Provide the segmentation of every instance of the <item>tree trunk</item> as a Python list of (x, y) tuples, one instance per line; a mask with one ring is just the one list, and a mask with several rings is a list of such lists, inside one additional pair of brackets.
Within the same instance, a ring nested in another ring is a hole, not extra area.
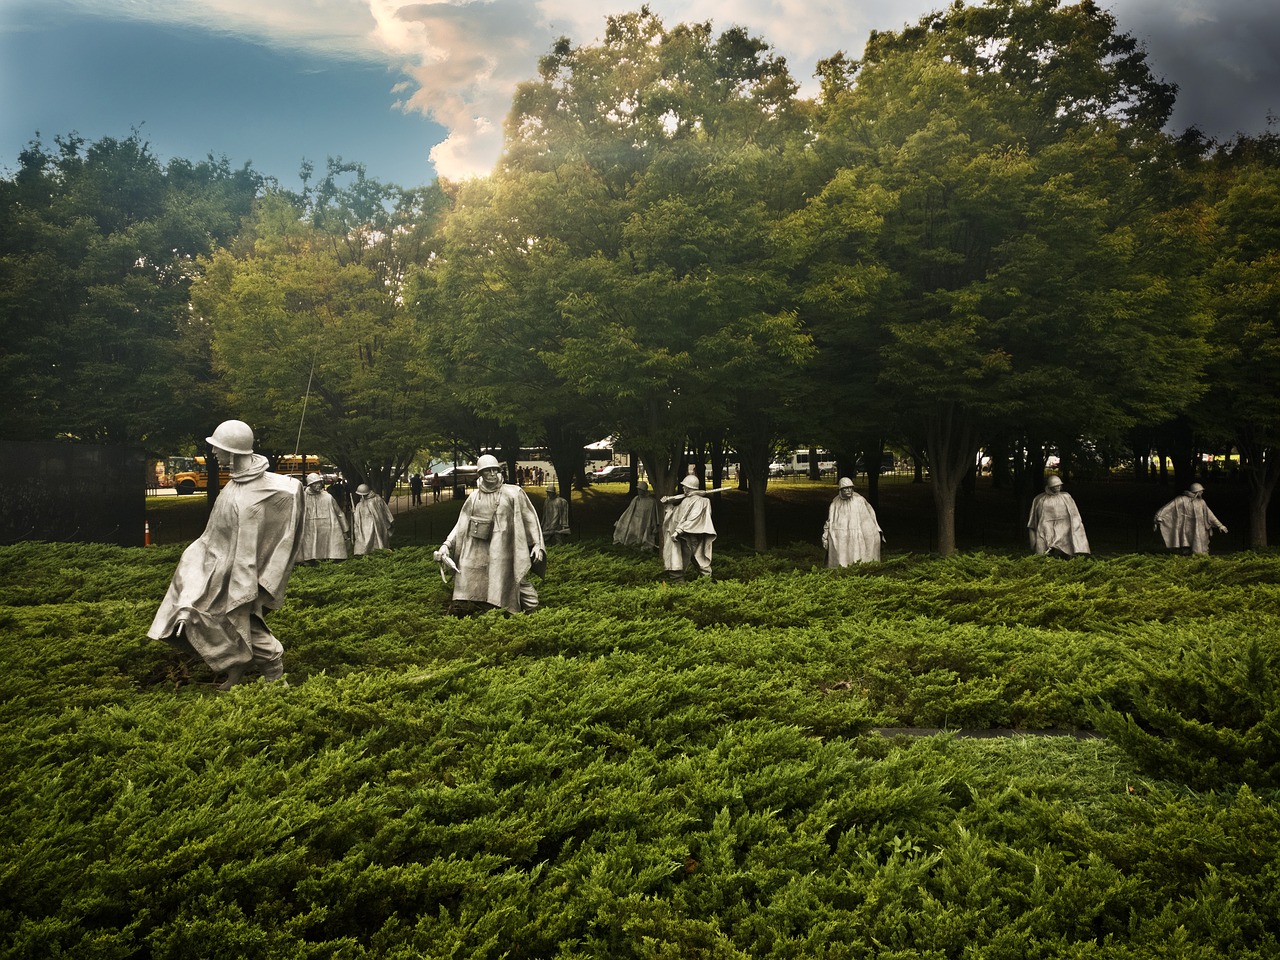
[(549, 457), (556, 475), (556, 483), (559, 494), (571, 503), (571, 491), (576, 478), (582, 473), (585, 446), (588, 441), (587, 435), (558, 420), (544, 421), (543, 426)]
[(1243, 471), (1249, 488), (1249, 544), (1251, 549), (1264, 549), (1268, 546), (1267, 518), (1270, 502), (1280, 476), (1280, 451), (1261, 445), (1249, 443), (1237, 443), (1240, 451)]
[(883, 458), (884, 448), (883, 437), (874, 437), (864, 444), (864, 460), (867, 470), (867, 494), (866, 498), (873, 509), (879, 510), (879, 480)]
[(749, 444), (746, 449), (739, 448), (740, 470), (746, 476), (752, 511), (753, 529), (753, 548), (758, 552), (764, 552), (768, 550), (767, 535), (766, 498), (768, 478), (768, 467), (771, 456), (771, 447), (767, 443), (759, 445)]
[(669, 450), (651, 449), (640, 449), (639, 456), (649, 477), (653, 495), (659, 497), (676, 494), (679, 480), (683, 478), (684, 465), (678, 447)]
[(933, 498), (935, 503), (939, 554), (945, 557), (953, 555), (957, 551), (956, 532), (956, 500), (961, 483), (976, 455), (978, 447), (976, 427), (967, 412), (955, 403), (943, 404), (935, 413), (928, 424), (926, 447), (931, 469)]
[(723, 486), (726, 459), (725, 452), (725, 443), (722, 435), (717, 435), (710, 442), (711, 477), (709, 487), (718, 488)]

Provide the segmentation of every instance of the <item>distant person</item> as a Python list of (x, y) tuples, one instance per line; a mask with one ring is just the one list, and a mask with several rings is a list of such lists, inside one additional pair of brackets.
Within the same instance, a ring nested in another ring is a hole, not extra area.
[(668, 505), (663, 523), (663, 560), (667, 577), (674, 582), (684, 580), (691, 565), (703, 578), (711, 578), (713, 543), (717, 536), (711, 516), (711, 505), (694, 474), (690, 473), (681, 480), (682, 493), (662, 500)]
[(559, 544), (567, 542), (570, 536), (569, 505), (568, 500), (559, 496), (556, 487), (554, 485), (546, 487), (546, 499), (543, 506), (542, 525), (544, 544)]
[(265, 613), (281, 607), (294, 565), (304, 513), (303, 487), (290, 477), (269, 472), (267, 458), (253, 452), (254, 436), (249, 425), (239, 420), (223, 421), (207, 439), (220, 463), (229, 466), (230, 480), (220, 491), (203, 534), (184, 551), (147, 636), (167, 642), (181, 653), (197, 653), (220, 680), (215, 687), (224, 692), (240, 682), (250, 667), (256, 667), (265, 681), (273, 682), (284, 678), (283, 646), (266, 625)]
[(344, 560), (348, 558), (349, 525), (346, 516), (333, 496), (324, 490), (323, 477), (318, 473), (310, 473), (307, 478), (304, 499), (304, 518), (301, 532), (298, 562), (314, 562), (320, 560)]
[(433, 503), (439, 502), (442, 489), (442, 479), (438, 472), (433, 472), (431, 476), (430, 485), (433, 499)]
[(389, 549), (394, 522), (394, 518), (385, 500), (366, 484), (362, 483), (356, 488), (357, 503), (353, 513), (353, 551), (355, 555), (365, 555), (381, 549)]
[(332, 496), (339, 507), (345, 514), (349, 516), (352, 508), (350, 490), (349, 486), (343, 477), (338, 477), (329, 486), (327, 491)]
[(1229, 531), (1216, 517), (1203, 499), (1204, 487), (1196, 481), (1188, 489), (1161, 508), (1155, 515), (1154, 529), (1161, 535), (1166, 548), (1185, 554), (1208, 554), (1211, 537), (1215, 529), (1225, 534)]
[(1044, 492), (1035, 498), (1032, 505), (1027, 525), (1031, 547), (1036, 554), (1065, 557), (1090, 554), (1090, 548), (1078, 510), (1071, 495), (1062, 491), (1063, 482), (1059, 476), (1053, 475), (1047, 479)]
[(422, 505), (422, 494), (424, 486), (423, 479), (420, 473), (415, 472), (410, 479), (411, 505)]
[(843, 476), (838, 483), (838, 493), (829, 506), (827, 519), (824, 524), (821, 543), (827, 553), (827, 566), (831, 568), (848, 566), (854, 563), (879, 561), (883, 535), (874, 510), (866, 499), (856, 492), (853, 479)]
[(510, 613), (531, 612), (539, 607), (539, 596), (527, 576), (545, 562), (546, 556), (541, 523), (532, 504), (520, 485), (503, 483), (502, 467), (494, 456), (485, 454), (480, 459), (477, 486), (463, 504), (456, 524), (434, 555), (442, 569), (454, 572), (453, 603), (472, 603), (505, 610)]
[(638, 546), (645, 550), (657, 550), (661, 543), (661, 506), (656, 498), (650, 492), (646, 481), (637, 481), (636, 486), (637, 494), (614, 525), (613, 543), (627, 546)]

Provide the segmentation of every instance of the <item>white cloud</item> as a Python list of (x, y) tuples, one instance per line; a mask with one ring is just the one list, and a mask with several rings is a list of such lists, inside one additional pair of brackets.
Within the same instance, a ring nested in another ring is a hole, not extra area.
[(459, 3), (446, 2), (401, 4), (391, 0), (369, 0), (377, 25), (377, 40), (401, 59), (399, 66), (416, 85), (401, 102), (403, 109), (421, 112), (449, 129), (448, 138), (431, 150), (431, 159), (441, 176), (455, 180), (490, 172), (502, 147), (503, 125), (516, 84), (533, 77), (538, 57), (548, 48), (553, 29), (527, 0), (481, 0)]

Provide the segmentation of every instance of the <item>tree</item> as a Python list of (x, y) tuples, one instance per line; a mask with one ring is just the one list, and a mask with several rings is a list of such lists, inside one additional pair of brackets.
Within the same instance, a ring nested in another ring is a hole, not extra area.
[(163, 167), (136, 133), (125, 139), (105, 138), (89, 145), (76, 136), (57, 137), (53, 151), (37, 140), (21, 153), (17, 175), (0, 184), (0, 389), (7, 413), (0, 437), (33, 440), (61, 437), (139, 445), (157, 456), (210, 430), (210, 411), (219, 409), (205, 331), (189, 317), (188, 289), (198, 273), (200, 257), (234, 238), (260, 187), (261, 179), (247, 166), (233, 171), (223, 159), (194, 163), (178, 159)]
[(888, 274), (869, 294), (878, 323), (853, 326), (849, 349), (879, 358), (878, 382), (892, 390), (910, 434), (924, 436), (934, 490), (940, 553), (955, 551), (955, 496), (985, 437), (1014, 425), (1027, 436), (1072, 437), (1092, 433), (1113, 434), (1136, 422), (1155, 422), (1186, 406), (1201, 390), (1205, 321), (1195, 282), (1176, 282), (1187, 240), (1195, 241), (1195, 227), (1162, 192), (1160, 179), (1167, 169), (1159, 132), (1171, 108), (1174, 89), (1153, 79), (1136, 42), (1116, 32), (1115, 20), (1091, 2), (1063, 6), (1058, 0), (994, 0), (983, 7), (954, 6), (898, 33), (874, 34), (855, 70), (828, 62), (824, 76), (825, 128), (838, 178), (845, 169), (860, 171), (850, 207), (883, 212), (874, 252)]
[(551, 288), (556, 281), (557, 261), (527, 231), (549, 201), (523, 183), (495, 179), (474, 181), (459, 188), (445, 228), (441, 254), (430, 270), (419, 273), (410, 299), (425, 331), (426, 356), (459, 404), (495, 426), (522, 437), (524, 444), (545, 443), (562, 490), (582, 474), (584, 445), (609, 431), (598, 398), (585, 398), (547, 365), (546, 356), (555, 350), (564, 325)]
[(575, 48), (562, 39), (540, 63), (540, 78), (518, 88), (508, 124), (506, 152), (494, 177), (493, 201), (502, 226), (496, 235), (529, 266), (513, 285), (508, 306), (536, 319), (538, 337), (529, 343), (555, 379), (606, 415), (621, 443), (638, 453), (657, 492), (674, 491), (683, 439), (696, 427), (715, 432), (759, 411), (741, 406), (751, 397), (775, 407), (782, 397), (734, 389), (797, 370), (809, 342), (789, 308), (785, 279), (769, 239), (774, 222), (794, 201), (774, 173), (784, 143), (799, 130), (794, 81), (762, 42), (735, 28), (714, 37), (708, 23), (667, 28), (646, 8), (637, 13), (609, 18), (603, 43)]
[[(407, 192), (366, 179), (359, 166), (335, 163), (305, 208), (278, 191), (268, 194), (258, 206), (251, 230), (237, 250), (220, 250), (207, 260), (205, 275), (191, 293), (196, 312), (211, 325), (215, 361), (242, 416), (256, 427), (264, 443), (278, 449), (320, 454), (333, 460), (349, 479), (366, 482), (385, 496), (424, 443), (441, 436), (433, 397), (437, 386), (423, 376), (420, 323), (404, 306), (405, 288), (418, 261), (427, 259), (431, 246), (428, 237), (446, 203), (435, 188)], [(348, 173), (355, 177), (347, 188), (338, 181)]]
[(1250, 545), (1260, 549), (1268, 546), (1267, 511), (1280, 476), (1280, 139), (1271, 133), (1262, 137), (1241, 139), (1219, 151), (1208, 171), (1216, 256), (1209, 272), (1215, 321), (1213, 336), (1215, 355), (1209, 371), (1212, 386), (1197, 412), (1202, 428), (1235, 444), (1250, 491)]

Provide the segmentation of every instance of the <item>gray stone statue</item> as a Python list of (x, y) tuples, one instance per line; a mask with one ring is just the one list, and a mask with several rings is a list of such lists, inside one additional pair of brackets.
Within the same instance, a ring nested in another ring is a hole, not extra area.
[(628, 546), (638, 546), (647, 551), (659, 549), (661, 537), (662, 510), (657, 498), (650, 494), (648, 485), (644, 480), (636, 483), (637, 494), (614, 525), (613, 543)]
[(1035, 553), (1069, 557), (1079, 554), (1086, 555), (1090, 553), (1089, 545), (1077, 507), (1071, 495), (1062, 491), (1063, 482), (1059, 476), (1051, 475), (1046, 482), (1045, 491), (1034, 499), (1027, 524), (1031, 548)]
[(529, 574), (545, 563), (546, 555), (541, 524), (532, 503), (518, 485), (504, 483), (500, 464), (494, 456), (482, 455), (478, 463), (479, 475), (477, 487), (464, 502), (456, 524), (434, 556), (441, 566), (442, 576), (447, 570), (454, 573), (453, 601), (483, 604), (515, 613), (535, 611), (539, 604), (538, 594), (528, 579)]
[(1186, 554), (1209, 554), (1210, 537), (1215, 529), (1223, 533), (1228, 533), (1227, 527), (1218, 520), (1203, 499), (1204, 488), (1199, 482), (1191, 484), (1188, 490), (1173, 499), (1156, 513), (1154, 528), (1162, 537), (1166, 548)]
[(298, 558), (299, 562), (311, 562), (319, 560), (344, 560), (348, 558), (349, 525), (344, 513), (333, 496), (324, 490), (323, 477), (317, 473), (310, 473), (307, 478), (304, 500), (304, 519), (301, 532)]
[(827, 552), (827, 567), (842, 567), (855, 563), (879, 560), (883, 535), (877, 521), (875, 512), (868, 501), (855, 491), (853, 479), (843, 476), (838, 483), (838, 493), (829, 506), (827, 519), (822, 531), (822, 545)]
[(713, 543), (717, 535), (711, 517), (711, 505), (706, 495), (720, 492), (723, 488), (707, 491), (700, 490), (697, 477), (690, 473), (681, 480), (682, 494), (663, 498), (663, 503), (668, 505), (663, 522), (663, 559), (667, 578), (673, 581), (683, 580), (690, 565), (703, 577), (711, 578)]
[(365, 555), (381, 549), (389, 549), (394, 522), (394, 518), (386, 502), (366, 484), (360, 483), (355, 491), (357, 503), (353, 511), (353, 551), (355, 555)]
[(221, 679), (216, 688), (226, 690), (240, 682), (251, 665), (269, 682), (283, 679), (283, 646), (265, 625), (265, 612), (281, 607), (294, 565), (304, 513), (303, 489), (294, 479), (268, 472), (266, 458), (253, 452), (254, 431), (244, 422), (231, 419), (220, 424), (208, 440), (219, 462), (230, 466), (230, 481), (219, 493), (203, 534), (185, 550), (147, 636), (166, 641), (181, 653), (197, 653)]
[(555, 486), (547, 486), (546, 491), (546, 498), (543, 509), (542, 524), (543, 537), (546, 544), (560, 544), (568, 541), (570, 535), (569, 506), (567, 499), (559, 497)]

